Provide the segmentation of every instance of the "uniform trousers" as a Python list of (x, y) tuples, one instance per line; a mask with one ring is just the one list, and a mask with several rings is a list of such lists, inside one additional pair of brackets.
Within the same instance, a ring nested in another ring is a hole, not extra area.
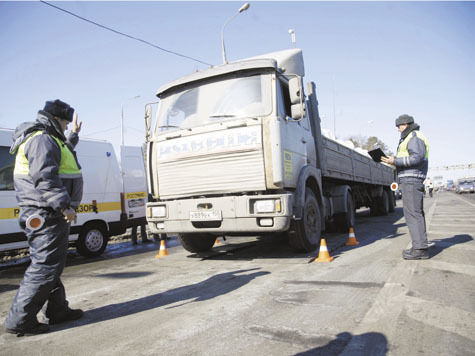
[[(4, 324), (5, 328), (28, 328), (38, 324), (37, 314), (47, 302), (46, 313), (47, 318), (68, 311), (68, 304), (66, 297), (65, 290), (60, 278), (66, 262), (70, 225), (59, 212), (48, 209), (33, 207), (21, 207), (19, 222), (26, 235), (29, 246), (31, 263), (25, 272), (24, 276)], [(33, 214), (40, 214), (45, 220), (44, 224), (38, 231), (33, 231), (25, 226), (26, 219)]]
[(403, 209), (404, 215), (411, 237), (413, 249), (424, 249), (428, 248), (428, 243), (426, 229), (425, 213), (424, 212), (423, 205), (424, 185), (422, 180), (408, 178), (410, 179), (401, 180), (400, 184), (400, 188), (402, 191)]

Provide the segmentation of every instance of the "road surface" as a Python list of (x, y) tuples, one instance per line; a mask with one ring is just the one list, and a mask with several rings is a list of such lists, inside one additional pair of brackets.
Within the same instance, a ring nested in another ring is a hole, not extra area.
[[(360, 244), (355, 247), (344, 246), (348, 234), (325, 234), (334, 261), (330, 263), (309, 263), (317, 254), (291, 254), (285, 240), (275, 236), (251, 238), (230, 238), (204, 256), (192, 254), (182, 249), (175, 240), (169, 241), (169, 256), (155, 260), (158, 244), (119, 248), (115, 246), (103, 256), (94, 260), (86, 260), (76, 255), (69, 256), (63, 279), (71, 306), (85, 310), (84, 319), (54, 326), (49, 334), (27, 337), (0, 333), (0, 354), (9, 355), (300, 355), (475, 355), (475, 343), (475, 201), (472, 196), (442, 192), (424, 200), (430, 244), (430, 260), (406, 261), (401, 258), (401, 251), (411, 245), (399, 201), (395, 213), (381, 217), (369, 217), (367, 211), (358, 211), (356, 237)], [(4, 319), (24, 271), (24, 265), (0, 270), (0, 317)]]

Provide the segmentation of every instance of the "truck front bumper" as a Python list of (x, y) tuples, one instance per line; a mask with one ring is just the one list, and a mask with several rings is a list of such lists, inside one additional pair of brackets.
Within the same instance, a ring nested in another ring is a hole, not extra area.
[(168, 234), (185, 233), (248, 234), (283, 231), (288, 230), (292, 214), (293, 198), (292, 194), (275, 194), (271, 195), (254, 195), (230, 196), (207, 198), (184, 199), (169, 201), (147, 203), (147, 219), (152, 233), (164, 233)]

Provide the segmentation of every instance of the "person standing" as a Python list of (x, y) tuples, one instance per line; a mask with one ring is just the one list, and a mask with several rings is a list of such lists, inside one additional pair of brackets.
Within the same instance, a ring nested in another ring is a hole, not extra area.
[(396, 157), (382, 157), (383, 162), (394, 165), (397, 171), (399, 183), (402, 191), (403, 206), (404, 216), (410, 232), (412, 243), (412, 248), (403, 251), (403, 258), (412, 260), (417, 259), (425, 259), (429, 258), (425, 216), (423, 207), (424, 183), (428, 169), (428, 161), (429, 145), (427, 140), (424, 135), (420, 132), (420, 126), (414, 122), (414, 117), (407, 115), (401, 115), (396, 120), (396, 126), (401, 134)]
[[(79, 139), (78, 134), (81, 130), (82, 122), (78, 122), (73, 108), (60, 100), (46, 102), (44, 109), (39, 111), (35, 122), (26, 122), (17, 127), (13, 136), (14, 142), (10, 150), (10, 154), (16, 154), (14, 173), (14, 182), (17, 198), (20, 208), (19, 223), (25, 233), (29, 246), (31, 263), (27, 269), (4, 323), (7, 332), (20, 335), (33, 335), (49, 332), (49, 325), (38, 322), (37, 315), (46, 302), (45, 314), (50, 325), (81, 318), (83, 314), (82, 310), (69, 308), (64, 287), (60, 278), (66, 262), (70, 223), (76, 220), (76, 209), (80, 203), (83, 191), (83, 180), (81, 170), (74, 149)], [(64, 134), (71, 121), (74, 125), (67, 140)]]
[[(142, 243), (151, 243), (152, 241), (148, 239), (147, 233), (146, 230), (146, 225), (145, 223), (140, 225), (140, 234), (142, 241)], [(137, 245), (137, 233), (138, 225), (134, 225), (132, 226), (131, 237), (133, 245)]]

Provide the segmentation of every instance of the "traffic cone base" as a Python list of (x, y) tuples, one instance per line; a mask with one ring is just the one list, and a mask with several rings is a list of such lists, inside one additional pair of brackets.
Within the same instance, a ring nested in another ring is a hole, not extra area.
[(168, 256), (168, 252), (166, 246), (165, 240), (162, 239), (160, 243), (160, 248), (158, 253), (155, 257), (156, 259), (161, 258), (165, 256)]
[(359, 243), (356, 239), (353, 227), (350, 227), (349, 233), (349, 237), (347, 242), (346, 245), (347, 246), (354, 246), (359, 244)]
[(321, 242), (318, 258), (313, 262), (331, 262), (334, 258), (329, 255), (328, 249), (326, 244), (326, 240), (323, 238), (321, 238)]

